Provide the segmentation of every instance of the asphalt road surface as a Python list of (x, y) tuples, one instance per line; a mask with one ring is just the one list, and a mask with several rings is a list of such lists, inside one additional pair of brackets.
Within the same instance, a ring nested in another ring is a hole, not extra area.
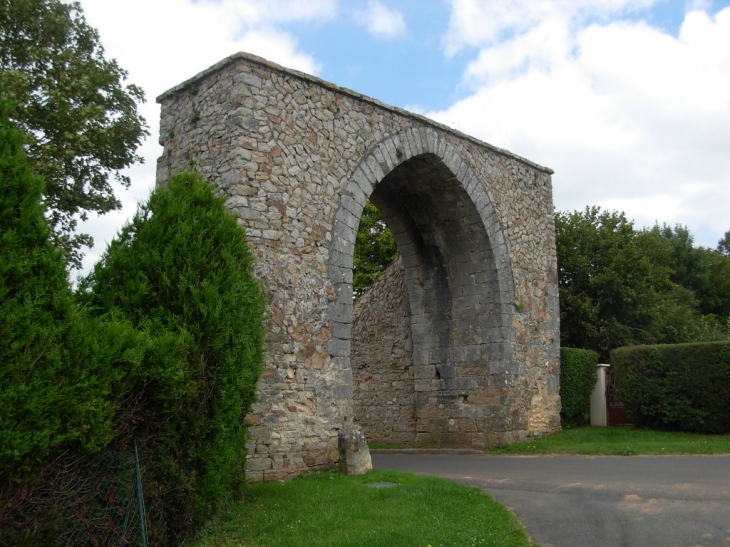
[(510, 508), (525, 526), (532, 540), (545, 547), (730, 547), (730, 455), (712, 456), (502, 456), (420, 451), (372, 451), (374, 468), (396, 470), (441, 477), (479, 487)]

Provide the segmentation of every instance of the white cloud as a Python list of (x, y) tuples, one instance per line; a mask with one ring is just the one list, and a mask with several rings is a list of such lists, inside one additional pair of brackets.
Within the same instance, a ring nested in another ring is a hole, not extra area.
[[(472, 87), (472, 94), (443, 111), (426, 115), (554, 169), (554, 199), (557, 210), (581, 209), (591, 204), (624, 211), (640, 225), (652, 225), (655, 221), (687, 224), (697, 237), (697, 243), (712, 246), (730, 225), (727, 205), (730, 199), (730, 86), (730, 7), (712, 17), (703, 11), (688, 12), (677, 38), (642, 23), (594, 23), (586, 28), (559, 11), (539, 22), (536, 17), (522, 16), (536, 21), (505, 41), (484, 46), (465, 72), (465, 82)], [(624, 9), (637, 5), (618, 1), (606, 4), (605, 9)], [(469, 8), (477, 3), (464, 0), (453, 4)], [(511, 1), (502, 4), (525, 8), (525, 2)], [(506, 25), (487, 21), (483, 25), (503, 29)], [(486, 3), (472, 17), (485, 16)], [(480, 20), (470, 20), (471, 27), (479, 29)], [(514, 29), (522, 23), (507, 21)], [(488, 40), (488, 33), (473, 40)], [(541, 2), (538, 12), (547, 13)]]
[(297, 51), (297, 42), (295, 37), (290, 34), (270, 28), (249, 31), (236, 40), (235, 45), (239, 50), (255, 54), (280, 64), (289, 68), (293, 68), (311, 74), (317, 74), (321, 68), (311, 55)]
[(712, 5), (712, 0), (685, 0), (685, 7), (686, 11), (700, 10), (704, 10), (706, 11), (711, 9)]
[(331, 19), (336, 14), (338, 7), (338, 0), (203, 0), (204, 3), (222, 10), (235, 20), (249, 27), (277, 23), (296, 21), (319, 21)]
[(278, 21), (309, 20), (318, 17), (323, 21), (332, 16), (335, 3), (329, 0), (306, 2), (278, 0), (267, 10), (263, 1), (222, 0), (221, 2), (177, 0), (82, 0), (82, 7), (92, 25), (98, 28), (109, 56), (115, 57), (130, 73), (130, 80), (142, 82), (152, 99), (158, 94), (243, 48), (256, 49), (256, 53), (285, 66), (311, 72), (316, 71), (318, 65), (311, 56), (299, 50), (296, 38), (272, 25)]
[(613, 14), (644, 9), (662, 0), (448, 0), (452, 6), (448, 29), (444, 38), (447, 55), (451, 55), (468, 46), (490, 45), (512, 34), (520, 34), (546, 20), (561, 18), (567, 20), (576, 20), (588, 15), (596, 17), (606, 17)]
[(467, 80), (473, 84), (494, 83), (499, 80), (512, 78), (531, 67), (539, 66), (547, 71), (555, 63), (561, 61), (569, 55), (572, 46), (570, 32), (566, 20), (558, 17), (554, 17), (545, 20), (518, 37), (500, 42), (491, 47), (480, 50), (476, 60), (470, 62), (467, 67), (466, 74)]
[(406, 26), (402, 14), (398, 11), (389, 9), (377, 0), (368, 0), (366, 8), (356, 13), (356, 18), (369, 32), (377, 37), (391, 39), (400, 37), (406, 35)]

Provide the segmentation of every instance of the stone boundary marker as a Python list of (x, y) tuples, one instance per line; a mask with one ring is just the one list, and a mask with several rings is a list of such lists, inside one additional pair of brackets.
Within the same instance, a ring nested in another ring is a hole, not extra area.
[(367, 441), (360, 427), (354, 427), (340, 431), (338, 437), (339, 465), (340, 471), (346, 475), (361, 475), (372, 469), (372, 463)]
[(413, 398), (412, 418), (405, 420), (412, 446), (453, 446), (477, 449), (559, 429), (559, 338), (555, 236), (550, 175), (552, 171), (432, 121), (296, 71), (286, 69), (255, 56), (239, 52), (158, 97), (162, 106), (160, 140), (164, 150), (157, 167), (157, 185), (165, 185), (172, 173), (193, 167), (227, 199), (228, 209), (237, 216), (256, 258), (255, 271), (269, 297), (267, 359), (252, 414), (248, 416), (247, 474), (251, 480), (279, 479), (338, 466), (338, 432), (353, 428), (358, 403), (353, 397), (353, 249), (362, 208), (369, 199), (377, 205), (398, 243), (404, 271), (403, 291), (411, 348), (409, 374), (404, 377)]

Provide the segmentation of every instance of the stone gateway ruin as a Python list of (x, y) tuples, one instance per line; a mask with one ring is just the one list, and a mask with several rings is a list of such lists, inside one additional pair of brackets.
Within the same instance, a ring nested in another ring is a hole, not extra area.
[[(157, 168), (157, 185), (165, 185), (171, 174), (191, 167), (202, 174), (227, 200), (228, 209), (237, 216), (256, 259), (255, 271), (269, 297), (267, 358), (253, 411), (248, 417), (247, 475), (253, 480), (282, 479), (313, 470), (331, 469), (338, 464), (338, 433), (359, 422), (368, 439), (420, 447), (484, 447), (516, 441), (559, 429), (559, 317), (551, 170), (422, 117), (251, 55), (237, 53), (161, 95), (160, 143), (165, 147)], [(353, 329), (353, 249), (362, 209), (369, 199), (377, 206), (396, 239), (401, 258), (358, 303), (357, 320)]]

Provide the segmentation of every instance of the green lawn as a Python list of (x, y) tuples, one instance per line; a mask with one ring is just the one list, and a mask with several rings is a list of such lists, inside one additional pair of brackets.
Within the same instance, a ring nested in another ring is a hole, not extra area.
[[(305, 547), (309, 546), (354, 547), (395, 547), (488, 546), (503, 547), (532, 546), (523, 527), (508, 510), (478, 489), (444, 480), (405, 473), (374, 470), (363, 476), (352, 477), (334, 473), (316, 473), (285, 482), (270, 482), (251, 485), (243, 501), (234, 503), (216, 530), (199, 542), (198, 547)], [(384, 488), (373, 488), (366, 485), (376, 481), (393, 482), (396, 486)]]
[[(250, 485), (244, 500), (233, 504), (216, 529), (199, 542), (195, 547), (320, 547), (477, 546), (531, 546), (524, 528), (508, 510), (478, 489), (440, 479), (390, 471), (374, 470), (363, 476), (349, 477), (336, 473), (316, 473), (285, 482), (271, 482)], [(493, 454), (575, 454), (600, 455), (683, 454), (711, 454), (730, 453), (730, 435), (704, 435), (643, 430), (632, 427), (581, 427), (487, 451)], [(380, 481), (397, 483), (393, 488), (371, 488), (366, 484)]]
[(500, 448), (488, 449), (486, 453), (499, 454), (564, 454), (609, 455), (712, 454), (730, 453), (730, 435), (707, 435), (639, 429), (631, 426), (611, 427), (593, 427), (589, 426), (561, 431), (553, 434)]

